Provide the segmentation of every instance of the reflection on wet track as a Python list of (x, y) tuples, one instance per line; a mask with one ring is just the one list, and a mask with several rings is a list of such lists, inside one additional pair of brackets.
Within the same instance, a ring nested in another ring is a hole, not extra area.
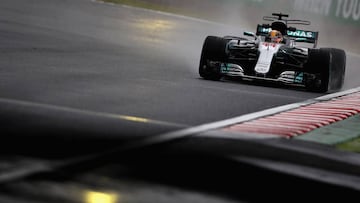
[[(62, 1), (53, 1), (41, 0), (36, 2), (19, 0), (4, 0), (0, 6), (1, 53), (0, 58), (0, 98), (20, 100), (90, 111), (132, 116), (147, 119), (187, 125), (195, 125), (229, 118), (285, 104), (302, 101), (319, 96), (320, 94), (279, 87), (233, 82), (214, 82), (200, 79), (197, 72), (202, 43), (207, 35), (240, 35), (243, 29), (198, 20), (114, 5), (108, 5), (86, 0)], [(358, 86), (360, 82), (357, 77), (360, 73), (358, 66), (360, 59), (355, 55), (349, 55), (345, 85), (345, 89)]]

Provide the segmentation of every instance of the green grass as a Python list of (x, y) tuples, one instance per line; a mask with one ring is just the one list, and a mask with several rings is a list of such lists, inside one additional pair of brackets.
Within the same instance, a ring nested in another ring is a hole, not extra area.
[(360, 153), (360, 138), (356, 138), (356, 139), (343, 143), (337, 145), (336, 147), (341, 150), (350, 151)]

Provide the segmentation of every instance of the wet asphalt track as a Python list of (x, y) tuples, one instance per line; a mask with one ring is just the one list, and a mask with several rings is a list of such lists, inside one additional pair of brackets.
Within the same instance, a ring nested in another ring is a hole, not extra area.
[[(199, 78), (197, 71), (201, 48), (204, 38), (208, 35), (241, 35), (239, 30), (216, 24), (150, 12), (138, 9), (102, 4), (86, 0), (1, 0), (0, 8), (0, 98), (19, 100), (83, 110), (140, 117), (182, 125), (191, 126), (225, 119), (277, 106), (301, 101), (320, 96), (320, 94), (278, 87), (254, 85), (227, 81), (223, 82), (207, 81)], [(349, 53), (346, 79), (344, 89), (360, 86), (360, 76), (359, 57)], [(123, 125), (118, 129), (131, 132), (137, 125)], [(162, 131), (155, 130), (156, 126), (150, 132), (157, 133), (176, 128), (167, 128)], [(53, 116), (62, 117), (61, 113), (57, 112)], [(7, 114), (11, 113), (8, 107)], [(22, 110), (17, 109), (18, 114)], [(42, 112), (46, 115), (46, 109)]]

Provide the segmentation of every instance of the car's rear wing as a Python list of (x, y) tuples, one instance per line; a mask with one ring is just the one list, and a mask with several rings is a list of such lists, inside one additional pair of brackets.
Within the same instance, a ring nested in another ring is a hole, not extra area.
[[(315, 45), (316, 46), (318, 39), (318, 32), (302, 30), (295, 29), (297, 30), (293, 31), (287, 30), (287, 34), (286, 35), (290, 37), (295, 39), (296, 42), (302, 42), (311, 43)], [(270, 26), (260, 25), (260, 23), (257, 27), (257, 30), (256, 35), (261, 36), (268, 36), (268, 35), (271, 30)]]

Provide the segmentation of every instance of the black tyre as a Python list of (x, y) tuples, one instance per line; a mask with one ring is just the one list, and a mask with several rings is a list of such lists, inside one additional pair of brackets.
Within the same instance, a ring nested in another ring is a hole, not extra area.
[(221, 78), (220, 67), (212, 67), (209, 65), (209, 61), (213, 61), (224, 62), (226, 59), (226, 55), (225, 51), (227, 43), (226, 39), (214, 36), (208, 36), (205, 40), (202, 49), (199, 67), (199, 73), (202, 78), (209, 80), (220, 80)]
[(343, 87), (345, 75), (346, 61), (346, 54), (344, 50), (338, 49), (330, 49), (331, 55), (330, 69), (329, 86), (328, 91), (336, 91), (340, 90)]
[(331, 48), (322, 48), (320, 49), (309, 49), (309, 58), (307, 64), (305, 65), (306, 79), (306, 87), (309, 91), (318, 92), (323, 92), (336, 91), (341, 89), (343, 85), (344, 81), (346, 61), (346, 55), (344, 51), (339, 49)]

